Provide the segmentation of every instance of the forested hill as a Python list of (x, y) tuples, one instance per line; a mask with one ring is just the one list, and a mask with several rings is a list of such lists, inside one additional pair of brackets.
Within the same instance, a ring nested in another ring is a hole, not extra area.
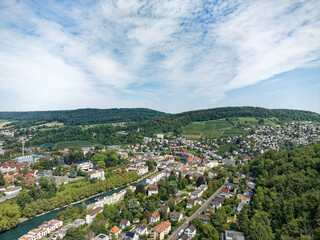
[(19, 112), (0, 112), (0, 119), (11, 121), (26, 122), (34, 124), (39, 123), (56, 121), (62, 123), (66, 125), (81, 125), (100, 124), (104, 123), (127, 122), (136, 122), (150, 119), (163, 116), (165, 113), (149, 109), (143, 108), (114, 108), (112, 109), (80, 109), (76, 110), (54, 111), (41, 111)]
[(179, 131), (180, 128), (189, 124), (196, 121), (204, 121), (220, 119), (226, 118), (243, 117), (270, 118), (275, 117), (282, 121), (288, 121), (292, 120), (301, 121), (320, 121), (320, 115), (316, 113), (307, 111), (296, 110), (280, 109), (268, 109), (256, 107), (224, 107), (220, 108), (216, 108), (203, 110), (192, 111), (176, 114), (166, 115), (160, 118), (157, 118), (135, 124), (134, 125), (140, 128), (141, 131), (147, 133), (156, 131), (161, 132), (174, 132)]
[(256, 178), (256, 189), (252, 204), (245, 206), (241, 212), (238, 218), (240, 230), (243, 231), (248, 239), (263, 239), (267, 240), (280, 239), (286, 239), (290, 240), (297, 239), (320, 239), (320, 143), (300, 149), (287, 151), (284, 150), (278, 151), (271, 150), (254, 160), (250, 161), (250, 168)]

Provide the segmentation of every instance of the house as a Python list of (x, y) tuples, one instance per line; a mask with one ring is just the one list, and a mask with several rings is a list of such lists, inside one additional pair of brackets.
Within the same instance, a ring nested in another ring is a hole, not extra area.
[(139, 235), (135, 233), (129, 231), (129, 233), (128, 231), (123, 239), (124, 240), (138, 240), (139, 239)]
[(148, 196), (152, 196), (154, 194), (158, 194), (158, 186), (156, 185), (150, 185), (148, 189)]
[(245, 179), (245, 184), (249, 186), (251, 189), (255, 189), (255, 184), (251, 179), (247, 179), (246, 181)]
[(119, 225), (121, 229), (125, 229), (123, 228), (127, 227), (131, 225), (130, 221), (125, 219), (121, 219), (120, 224), (121, 225)]
[(204, 214), (206, 215), (210, 215), (215, 212), (215, 209), (213, 208), (207, 208), (204, 210)]
[(238, 178), (234, 178), (233, 181), (234, 184), (239, 184), (240, 180)]
[(202, 205), (204, 203), (204, 199), (200, 197), (196, 199), (195, 200), (195, 204), (200, 205)]
[(133, 221), (134, 225), (136, 223), (138, 223), (140, 222), (139, 218), (134, 218)]
[(225, 238), (223, 239), (228, 240), (245, 240), (245, 237), (243, 233), (242, 232), (232, 231), (226, 230), (224, 236)]
[(88, 172), (88, 178), (91, 179), (96, 178), (100, 180), (105, 180), (105, 173), (103, 169), (99, 169), (95, 171)]
[(194, 225), (190, 225), (190, 226), (186, 228), (184, 232), (189, 238), (193, 238), (195, 236), (196, 232), (196, 227)]
[(146, 223), (142, 223), (138, 225), (137, 224), (136, 230), (135, 228), (137, 234), (142, 235), (148, 234), (147, 233), (147, 225)]
[(110, 237), (107, 235), (101, 233), (99, 234), (94, 238), (92, 239), (95, 240), (110, 240)]
[(89, 226), (90, 225), (97, 214), (103, 211), (103, 208), (101, 207), (97, 207), (97, 208), (90, 212), (86, 215), (86, 222)]
[(210, 204), (210, 206), (216, 209), (219, 209), (222, 205), (222, 203), (217, 201), (212, 201)]
[(166, 212), (167, 212), (168, 215), (170, 213), (170, 209), (167, 205), (163, 204), (160, 208), (159, 211), (163, 213)]
[(114, 226), (114, 228), (113, 226), (109, 232), (109, 237), (116, 236), (116, 237), (120, 235), (121, 233), (122, 232), (120, 228), (116, 226)]
[(175, 211), (173, 211), (171, 216), (171, 220), (179, 222), (180, 221), (183, 219), (183, 215), (179, 212)]
[(95, 237), (95, 233), (91, 230), (89, 230), (84, 236), (84, 237), (86, 240), (90, 240), (94, 238)]
[(210, 217), (209, 216), (200, 214), (199, 216), (198, 214), (198, 217), (196, 219), (201, 221), (205, 224), (209, 222), (210, 221)]
[(154, 228), (150, 231), (150, 236), (152, 239), (156, 239), (159, 238), (159, 240), (165, 239), (164, 238), (167, 233), (168, 235), (171, 230), (171, 223), (168, 221), (164, 221), (159, 224)]
[(185, 206), (189, 209), (191, 209), (195, 204), (195, 199), (193, 199), (189, 198), (187, 201), (187, 206)]
[(242, 203), (249, 204), (250, 200), (250, 196), (239, 194), (237, 195), (237, 199), (241, 200), (240, 201), (240, 203)]
[(230, 198), (232, 195), (230, 191), (231, 190), (226, 189), (222, 189), (221, 194), (220, 192), (220, 196), (227, 198)]
[(154, 212), (153, 214), (152, 212), (151, 219), (151, 223), (154, 223), (160, 221), (160, 214), (158, 212)]

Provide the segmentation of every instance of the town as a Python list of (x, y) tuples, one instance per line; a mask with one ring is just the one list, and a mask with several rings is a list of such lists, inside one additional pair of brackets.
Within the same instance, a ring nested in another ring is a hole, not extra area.
[[(58, 150), (47, 148), (24, 148), (24, 143), (32, 138), (32, 134), (21, 138), (17, 131), (1, 130), (0, 152), (4, 155), (11, 152), (5, 147), (7, 142), (17, 141), (22, 143), (22, 155), (2, 162), (0, 169), (2, 179), (0, 190), (1, 196), (0, 201), (4, 203), (16, 200), (22, 211), (22, 216), (26, 219), (51, 210), (44, 207), (40, 209), (32, 203), (32, 199), (51, 198), (69, 189), (75, 189), (105, 182), (112, 179), (116, 180), (120, 175), (133, 173), (137, 176), (110, 187), (111, 190), (125, 185), (125, 188), (105, 197), (98, 197), (101, 192), (94, 191), (85, 198), (98, 193), (97, 200), (87, 205), (83, 203), (79, 206), (72, 206), (73, 199), (54, 206), (61, 207), (65, 204), (69, 205), (65, 211), (59, 211), (57, 219), (50, 220), (20, 236), (19, 240), (60, 239), (82, 235), (83, 239), (184, 239), (203, 238), (232, 240), (233, 239), (245, 239), (244, 233), (240, 231), (237, 221), (241, 212), (251, 201), (255, 193), (255, 178), (249, 171), (248, 162), (269, 150), (278, 150), (282, 147), (311, 144), (320, 140), (320, 124), (311, 122), (292, 122), (281, 126), (252, 126), (246, 130), (249, 134), (215, 139), (189, 140), (181, 136), (177, 137), (170, 134), (157, 134), (153, 137), (144, 137), (143, 142), (132, 145), (112, 145), (101, 148), (87, 147)], [(132, 180), (140, 182), (130, 186)], [(84, 196), (75, 199), (81, 200)]]

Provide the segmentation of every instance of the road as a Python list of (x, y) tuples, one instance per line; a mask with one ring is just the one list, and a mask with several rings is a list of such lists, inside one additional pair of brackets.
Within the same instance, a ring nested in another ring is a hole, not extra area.
[(167, 240), (174, 240), (178, 239), (179, 235), (178, 236), (179, 232), (183, 229), (184, 231), (188, 226), (191, 220), (192, 221), (194, 219), (206, 209), (211, 201), (213, 200), (213, 198), (217, 196), (225, 186), (228, 180), (228, 178), (227, 178), (222, 186), (209, 198), (206, 201), (197, 211), (193, 213), (190, 217), (186, 218), (186, 220), (182, 225), (177, 228), (168, 236)]

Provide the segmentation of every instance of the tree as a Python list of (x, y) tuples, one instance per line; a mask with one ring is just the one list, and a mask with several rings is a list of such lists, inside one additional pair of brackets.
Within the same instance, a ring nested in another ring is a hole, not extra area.
[(207, 224), (202, 225), (202, 230), (203, 234), (206, 239), (219, 240), (219, 234), (218, 232), (211, 224), (207, 223)]
[(203, 184), (206, 184), (206, 180), (204, 176), (199, 176), (197, 180), (197, 187), (198, 187)]
[(0, 186), (4, 186), (5, 184), (5, 180), (4, 180), (2, 172), (0, 172)]
[(76, 228), (70, 228), (68, 229), (64, 238), (64, 239), (69, 240), (84, 240), (84, 235), (80, 228), (80, 227)]
[(267, 213), (262, 211), (256, 211), (255, 215), (252, 218), (250, 224), (249, 231), (247, 236), (249, 240), (270, 240), (274, 239), (274, 237), (270, 224), (271, 223)]
[(211, 221), (214, 227), (215, 228), (219, 231), (223, 231), (223, 226), (226, 222), (226, 216), (227, 218), (226, 212), (224, 207), (220, 207), (216, 212), (216, 213), (211, 215)]
[(72, 178), (76, 178), (77, 176), (77, 174), (73, 168), (70, 169), (69, 177)]
[(151, 214), (148, 210), (144, 212), (143, 215), (143, 219), (146, 219), (148, 224), (151, 222)]
[(22, 209), (24, 208), (26, 204), (31, 202), (33, 200), (31, 196), (28, 193), (26, 189), (25, 189), (21, 191), (16, 198), (17, 203), (21, 208)]
[(129, 204), (130, 209), (135, 216), (139, 211), (140, 206), (137, 200), (135, 199), (134, 199), (130, 201)]
[(135, 191), (136, 194), (141, 193), (144, 195), (146, 194), (146, 192), (145, 188), (143, 184), (137, 184)]

